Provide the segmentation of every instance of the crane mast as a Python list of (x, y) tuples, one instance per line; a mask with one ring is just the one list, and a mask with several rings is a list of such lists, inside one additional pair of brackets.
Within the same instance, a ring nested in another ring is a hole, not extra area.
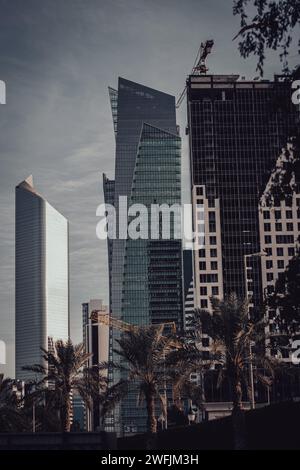
[[(211, 39), (201, 43), (193, 66), (190, 75), (205, 75), (209, 69), (206, 65), (206, 60), (208, 56), (211, 52), (214, 45), (214, 40)], [(186, 93), (186, 85), (184, 89), (178, 99), (176, 104), (176, 108), (179, 108), (185, 97)]]

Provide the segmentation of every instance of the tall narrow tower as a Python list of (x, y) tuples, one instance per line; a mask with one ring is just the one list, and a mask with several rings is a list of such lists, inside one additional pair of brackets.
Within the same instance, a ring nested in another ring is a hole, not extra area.
[(23, 366), (42, 363), (40, 347), (48, 348), (49, 340), (68, 339), (69, 333), (69, 272), (68, 249), (68, 220), (55, 209), (35, 190), (31, 176), (16, 186), (15, 243), (16, 241), (15, 263), (16, 355), (16, 379), (28, 380), (33, 378), (34, 373), (22, 370)]
[[(126, 196), (128, 205), (143, 204), (149, 211), (152, 204), (166, 204), (170, 206), (175, 203), (181, 204), (181, 142), (176, 124), (175, 97), (124, 79), (119, 77), (118, 90), (109, 89), (116, 142), (115, 181), (104, 178), (105, 203), (112, 203), (119, 214), (119, 198)], [(147, 239), (117, 239), (108, 242), (110, 279), (110, 310), (114, 316), (126, 322), (138, 325), (173, 321), (181, 326), (183, 317), (182, 294), (182, 247), (181, 240), (171, 239)], [(115, 421), (116, 431), (120, 434), (131, 432), (143, 432), (146, 428), (146, 418), (144, 410), (136, 407), (136, 395), (122, 401), (121, 407), (115, 411)], [(120, 333), (112, 331), (113, 341)], [(114, 371), (113, 383), (119, 378)], [(120, 359), (112, 353), (114, 362)], [(125, 216), (125, 226), (129, 223)]]

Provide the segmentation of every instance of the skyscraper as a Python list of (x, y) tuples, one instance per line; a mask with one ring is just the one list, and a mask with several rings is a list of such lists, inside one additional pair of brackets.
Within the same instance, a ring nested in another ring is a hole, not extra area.
[(31, 176), (16, 186), (15, 241), (16, 245), (15, 258), (15, 298), (16, 320), (16, 378), (23, 380), (34, 378), (34, 373), (22, 370), (23, 366), (42, 363), (40, 347), (47, 349), (51, 338), (55, 340), (60, 339), (67, 340), (69, 335), (69, 271), (68, 248), (68, 220), (55, 209), (35, 190)]
[[(90, 301), (82, 304), (83, 334), (83, 342), (87, 353), (91, 354), (87, 365), (91, 368), (103, 362), (107, 362), (109, 358), (109, 328), (108, 324), (109, 316), (108, 308), (101, 299), (91, 299)], [(86, 408), (86, 426), (88, 431), (94, 431), (99, 430), (101, 426), (100, 405), (94, 402), (91, 409)], [(97, 311), (104, 321), (102, 323), (97, 320), (92, 319), (91, 315), (93, 311)], [(107, 418), (107, 427), (108, 423), (109, 418)]]
[[(287, 77), (275, 76), (275, 80), (250, 81), (240, 80), (238, 75), (191, 75), (187, 82), (188, 124), (187, 130), (189, 135), (194, 229), (201, 227), (201, 207), (204, 212), (205, 241), (202, 247), (194, 253), (195, 297), (196, 307), (210, 308), (209, 296), (223, 297), (234, 291), (240, 297), (245, 297), (245, 257), (260, 252), (260, 236), (258, 203), (281, 149), (285, 145), (295, 126), (297, 111), (291, 100), (291, 81)], [(262, 296), (261, 259), (257, 256), (253, 257), (251, 287), (252, 309), (253, 315), (260, 315)]]
[[(116, 142), (115, 178), (114, 182), (104, 176), (104, 191), (106, 203), (112, 203), (119, 215), (119, 198), (126, 195), (128, 206), (138, 203), (150, 210), (151, 204), (181, 204), (181, 142), (176, 124), (175, 97), (124, 79), (119, 77), (118, 90), (109, 89)], [(172, 239), (116, 239), (108, 242), (110, 279), (110, 311), (113, 316), (127, 322), (138, 325), (174, 321), (178, 325), (182, 324), (183, 309), (182, 302), (182, 251), (181, 240)], [(115, 412), (115, 424), (118, 434), (134, 431), (145, 431), (145, 411), (136, 407), (136, 396), (130, 395)], [(115, 383), (120, 377), (115, 371), (112, 379)], [(119, 332), (112, 330), (112, 339), (118, 337)], [(125, 227), (129, 221), (125, 214)], [(115, 362), (119, 357), (112, 355)]]

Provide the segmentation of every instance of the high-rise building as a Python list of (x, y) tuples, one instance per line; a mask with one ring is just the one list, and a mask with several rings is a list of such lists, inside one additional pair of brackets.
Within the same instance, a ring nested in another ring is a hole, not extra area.
[[(295, 127), (297, 111), (291, 100), (291, 79), (276, 75), (274, 81), (252, 81), (240, 80), (238, 75), (191, 75), (187, 81), (188, 125), (187, 130), (189, 136), (194, 230), (204, 234), (203, 246), (194, 252), (194, 271), (195, 303), (197, 307), (210, 308), (209, 297), (222, 297), (234, 292), (243, 299), (246, 295), (245, 282), (245, 257), (260, 252), (260, 231), (258, 203), (282, 147), (285, 146)], [(251, 288), (252, 292), (252, 315), (261, 315), (262, 289), (261, 257), (253, 257)]]
[[(149, 210), (152, 204), (181, 204), (181, 143), (176, 123), (175, 98), (167, 94), (124, 79), (119, 77), (118, 90), (109, 89), (116, 142), (115, 181), (104, 178), (105, 203), (113, 203), (118, 215), (120, 215), (119, 197), (127, 197), (128, 208), (135, 203), (142, 204)], [(182, 242), (171, 236), (169, 240), (160, 238), (156, 239), (115, 239), (108, 242), (110, 281), (110, 312), (115, 317), (129, 323), (140, 325), (173, 321), (181, 327), (183, 319), (182, 290)], [(145, 430), (146, 421), (145, 410), (136, 407), (136, 395), (132, 394), (115, 410), (115, 419), (116, 431), (120, 434)], [(126, 228), (129, 221), (126, 213), (121, 221)], [(121, 376), (114, 370), (112, 379), (115, 383)], [(117, 338), (121, 333), (112, 329), (112, 339)], [(119, 361), (118, 356), (112, 353), (113, 361)]]
[(16, 378), (20, 380), (28, 380), (36, 377), (34, 373), (21, 370), (24, 365), (42, 364), (42, 356), (41, 347), (47, 349), (52, 340), (62, 339), (67, 341), (69, 334), (69, 270), (68, 247), (68, 220), (55, 209), (35, 190), (31, 176), (16, 186), (15, 253), (15, 298), (16, 320)]
[(184, 313), (184, 329), (187, 330), (191, 328), (191, 322), (194, 315), (195, 303), (194, 294), (193, 271), (193, 252), (189, 249), (184, 249), (183, 252), (183, 281), (184, 279), (183, 285)]
[(81, 396), (75, 391), (73, 391), (72, 394), (72, 430), (79, 432), (81, 431), (85, 431), (86, 429), (86, 407), (84, 402)]
[[(266, 298), (274, 293), (276, 281), (284, 275), (290, 261), (299, 251), (300, 237), (300, 198), (299, 185), (294, 184), (295, 191), (289, 198), (276, 200), (271, 205), (268, 196), (274, 176), (272, 173), (265, 190), (259, 203), (259, 220), (261, 249), (258, 255), (261, 259), (262, 273), (262, 294)], [(266, 314), (268, 321), (266, 327), (266, 337), (267, 353), (286, 363), (292, 363), (292, 340), (298, 337), (299, 332), (296, 329), (293, 336), (287, 337), (286, 331), (282, 330), (283, 323), (277, 321), (281, 314), (280, 307), (274, 308), (266, 307)], [(246, 276), (247, 294), (252, 307), (252, 273), (253, 257), (246, 257), (245, 270), (246, 268)], [(286, 160), (286, 153), (284, 150), (279, 157), (276, 165), (277, 169), (284, 168)], [(291, 145), (288, 152), (293, 152)]]
[[(88, 302), (82, 304), (83, 332), (83, 342), (85, 346), (85, 351), (91, 355), (88, 362), (88, 366), (91, 368), (103, 362), (107, 362), (109, 358), (109, 325), (108, 327), (109, 315), (108, 308), (101, 299), (92, 299)], [(100, 405), (95, 403), (91, 409), (86, 409), (86, 427), (88, 431), (95, 431), (100, 429), (101, 425), (101, 420)], [(92, 311), (97, 311), (101, 317), (101, 321), (91, 318)], [(108, 421), (111, 418), (107, 418)]]

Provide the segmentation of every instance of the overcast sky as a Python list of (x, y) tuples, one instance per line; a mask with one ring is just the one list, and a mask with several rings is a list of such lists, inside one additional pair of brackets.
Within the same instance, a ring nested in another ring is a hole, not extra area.
[[(238, 29), (239, 20), (232, 17), (232, 0), (108, 0), (0, 0), (0, 79), (5, 81), (7, 86), (7, 105), (0, 105), (0, 215), (0, 339), (5, 340), (8, 347), (8, 365), (0, 368), (10, 375), (14, 374), (14, 191), (16, 184), (33, 173), (35, 187), (55, 207), (70, 220), (70, 281), (72, 338), (76, 341), (81, 340), (81, 303), (95, 297), (108, 299), (106, 243), (96, 239), (95, 230), (97, 221), (95, 213), (97, 205), (103, 201), (101, 173), (106, 172), (112, 178), (114, 171), (114, 136), (107, 89), (108, 85), (117, 87), (117, 80), (120, 76), (175, 95), (181, 92), (201, 41), (210, 38), (215, 39), (215, 48), (208, 61), (211, 73), (238, 73), (249, 78), (255, 77), (255, 60), (242, 60), (232, 39)], [(183, 141), (183, 187), (186, 195), (188, 181), (187, 146)], [(280, 70), (279, 60), (272, 55), (266, 69), (267, 77)], [(185, 105), (178, 114), (178, 121), (184, 135), (185, 119)]]

